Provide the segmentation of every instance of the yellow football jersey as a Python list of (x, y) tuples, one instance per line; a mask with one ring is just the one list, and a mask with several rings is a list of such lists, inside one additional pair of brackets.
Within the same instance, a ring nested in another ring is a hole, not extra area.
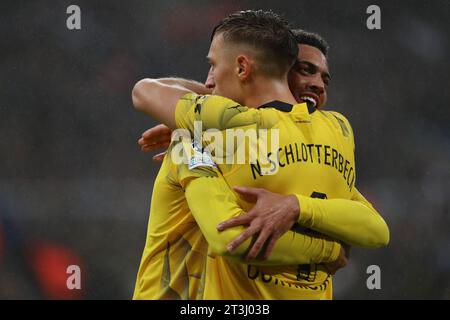
[(183, 183), (187, 177), (202, 176), (202, 170), (188, 170), (186, 166), (176, 166), (172, 163), (171, 158), (166, 156), (154, 183), (146, 242), (137, 277), (133, 299), (201, 299), (203, 294), (204, 272), (208, 245), (196, 223), (190, 211), (184, 196)]
[[(201, 121), (202, 130), (216, 129), (221, 130), (222, 136), (226, 136), (225, 130), (231, 128), (243, 128), (257, 131), (263, 129), (270, 131), (277, 129), (279, 146), (276, 150), (268, 149), (266, 154), (253, 163), (226, 163), (230, 156), (229, 151), (225, 146), (218, 159), (218, 150), (214, 149), (214, 155), (222, 174), (229, 186), (246, 186), (263, 188), (282, 194), (296, 194), (300, 202), (301, 212), (298, 225), (312, 229), (321, 223), (315, 221), (314, 209), (322, 205), (314, 202), (311, 198), (332, 199), (357, 199), (359, 194), (355, 187), (356, 180), (353, 133), (347, 120), (340, 113), (312, 110), (304, 103), (292, 106), (281, 102), (270, 103), (258, 109), (252, 109), (242, 106), (231, 100), (217, 96), (201, 96), (190, 93), (181, 98), (176, 109), (176, 126), (194, 132), (195, 121)], [(243, 263), (209, 252), (207, 263), (204, 299), (330, 299), (332, 295), (332, 282), (331, 277), (320, 264), (313, 263), (300, 265), (264, 266)], [(252, 206), (239, 198), (238, 203), (246, 211)], [(202, 137), (205, 145), (211, 142)], [(374, 210), (374, 215), (378, 215), (371, 206), (365, 209)], [(246, 158), (251, 153), (247, 147)], [(235, 152), (240, 145), (234, 145)], [(263, 165), (260, 160), (266, 160)], [(298, 230), (309, 231), (303, 228)]]
[[(172, 143), (164, 160), (154, 184), (147, 238), (137, 277), (133, 299), (203, 299), (205, 275), (206, 257), (209, 247), (202, 232), (208, 235), (209, 240), (216, 249), (219, 242), (211, 239), (218, 236), (216, 228), (217, 223), (233, 216), (242, 214), (243, 210), (238, 206), (236, 197), (212, 162), (198, 155), (191, 145), (191, 139), (184, 140)], [(340, 247), (338, 243), (320, 236), (302, 235), (289, 231), (277, 242), (270, 259), (258, 262), (263, 265), (314, 262), (330, 262), (336, 259)], [(195, 160), (188, 163), (179, 163), (173, 159), (179, 154), (177, 147), (180, 145), (185, 154), (192, 152), (193, 157), (184, 160)], [(195, 214), (195, 220), (187, 201), (193, 206)], [(226, 233), (233, 238), (239, 230)], [(210, 216), (213, 210), (222, 213)], [(244, 254), (236, 259), (242, 263)], [(200, 229), (196, 222), (200, 221)], [(201, 204), (200, 211), (197, 204)], [(208, 190), (207, 197), (205, 191)]]

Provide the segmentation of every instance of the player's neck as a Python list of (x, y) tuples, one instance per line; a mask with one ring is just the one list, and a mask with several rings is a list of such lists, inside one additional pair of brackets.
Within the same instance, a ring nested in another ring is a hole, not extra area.
[(254, 82), (250, 85), (245, 88), (246, 92), (244, 101), (246, 106), (255, 108), (265, 104), (276, 100), (292, 104), (296, 103), (295, 99), (290, 91), (288, 86), (287, 81), (283, 81), (275, 79), (261, 79)]

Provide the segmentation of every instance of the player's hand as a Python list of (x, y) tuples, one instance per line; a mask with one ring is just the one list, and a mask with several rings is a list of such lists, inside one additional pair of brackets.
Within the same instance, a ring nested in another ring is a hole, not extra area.
[[(141, 151), (146, 152), (167, 148), (169, 146), (171, 139), (171, 133), (172, 133), (171, 129), (166, 126), (162, 124), (156, 126), (145, 131), (142, 135), (142, 137), (137, 141), (141, 148)], [(165, 152), (157, 154), (153, 158), (154, 161), (160, 161), (164, 158)]]
[(165, 151), (160, 153), (159, 153), (153, 156), (152, 159), (156, 162), (162, 162), (164, 158), (167, 153), (167, 151)]
[(240, 194), (247, 202), (256, 202), (251, 210), (245, 214), (228, 220), (219, 224), (216, 228), (220, 231), (233, 227), (241, 225), (249, 226), (248, 228), (231, 242), (227, 247), (229, 251), (232, 251), (250, 237), (257, 235), (257, 239), (252, 246), (246, 257), (249, 260), (256, 258), (267, 241), (268, 243), (263, 256), (265, 259), (270, 255), (276, 242), (286, 231), (290, 230), (299, 217), (299, 204), (297, 198), (292, 195), (286, 196), (271, 192), (264, 189), (247, 187), (234, 187), (234, 190)]
[(350, 246), (349, 246), (345, 244), (341, 244), (341, 247), (339, 255), (336, 261), (324, 264), (325, 269), (326, 269), (329, 274), (333, 275), (340, 269), (344, 267), (348, 264), (349, 254), (350, 250)]

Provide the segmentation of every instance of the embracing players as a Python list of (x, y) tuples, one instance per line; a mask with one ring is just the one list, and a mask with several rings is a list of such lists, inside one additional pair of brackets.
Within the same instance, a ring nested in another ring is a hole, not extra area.
[[(343, 250), (340, 242), (374, 248), (388, 243), (388, 229), (383, 220), (356, 190), (353, 135), (348, 121), (341, 114), (317, 110), (325, 101), (323, 88), (301, 89), (302, 81), (296, 84), (296, 73), (325, 81), (330, 77), (323, 65), (327, 61), (323, 55), (322, 64), (300, 59), (290, 74), (291, 94), (287, 82), (288, 72), (296, 59), (297, 51), (296, 40), (279, 17), (270, 12), (248, 11), (234, 14), (224, 20), (215, 30), (208, 57), (212, 65), (207, 83), (213, 92), (227, 97), (197, 95), (191, 92), (206, 89), (186, 81), (173, 79), (145, 80), (138, 83), (132, 93), (135, 107), (172, 127), (179, 126), (193, 131), (195, 119), (202, 121), (204, 129), (259, 128), (279, 131), (279, 149), (271, 151), (267, 156), (276, 169), (276, 175), (265, 175), (249, 163), (241, 164), (232, 163), (218, 164), (218, 169), (208, 161), (193, 169), (185, 164), (172, 164), (170, 149), (155, 183), (147, 242), (136, 285), (135, 298), (196, 298), (186, 292), (200, 292), (197, 298), (230, 298), (267, 299), (331, 298), (331, 278), (326, 263), (334, 261)], [(275, 216), (272, 210), (256, 214), (249, 203), (236, 197), (227, 185), (238, 186), (263, 187), (283, 195), (261, 193), (261, 189), (239, 190), (246, 195), (279, 197), (279, 203), (286, 204)], [(250, 247), (256, 256), (264, 242), (274, 249), (266, 260), (241, 261)], [(216, 230), (217, 223), (234, 216), (239, 217), (220, 228), (243, 224), (250, 225), (241, 236), (242, 227), (233, 227), (221, 232)], [(290, 231), (280, 237), (282, 233), (294, 226), (303, 233)], [(175, 278), (187, 279), (185, 283), (171, 282)], [(184, 143), (183, 148), (190, 148), (189, 144), (182, 140), (172, 144)], [(145, 295), (152, 288), (161, 294)], [(273, 220), (279, 220), (279, 224), (265, 228)], [(191, 281), (199, 279), (195, 288), (191, 290)], [(227, 244), (237, 236), (233, 246), (227, 249)], [(253, 246), (248, 237), (254, 235), (256, 240)], [(311, 102), (298, 104), (294, 98)], [(188, 235), (189, 231), (196, 234), (193, 241)], [(211, 251), (205, 264), (205, 250)], [(199, 263), (188, 264), (188, 258)], [(322, 235), (327, 235), (337, 240), (332, 240)]]

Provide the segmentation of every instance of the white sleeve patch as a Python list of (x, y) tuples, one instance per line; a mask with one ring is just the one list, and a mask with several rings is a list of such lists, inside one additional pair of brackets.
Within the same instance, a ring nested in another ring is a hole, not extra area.
[(202, 148), (195, 143), (197, 142), (192, 142), (188, 143), (184, 142), (183, 144), (186, 157), (187, 157), (188, 165), (189, 170), (199, 167), (218, 167), (213, 160), (211, 154), (205, 149), (202, 153)]

